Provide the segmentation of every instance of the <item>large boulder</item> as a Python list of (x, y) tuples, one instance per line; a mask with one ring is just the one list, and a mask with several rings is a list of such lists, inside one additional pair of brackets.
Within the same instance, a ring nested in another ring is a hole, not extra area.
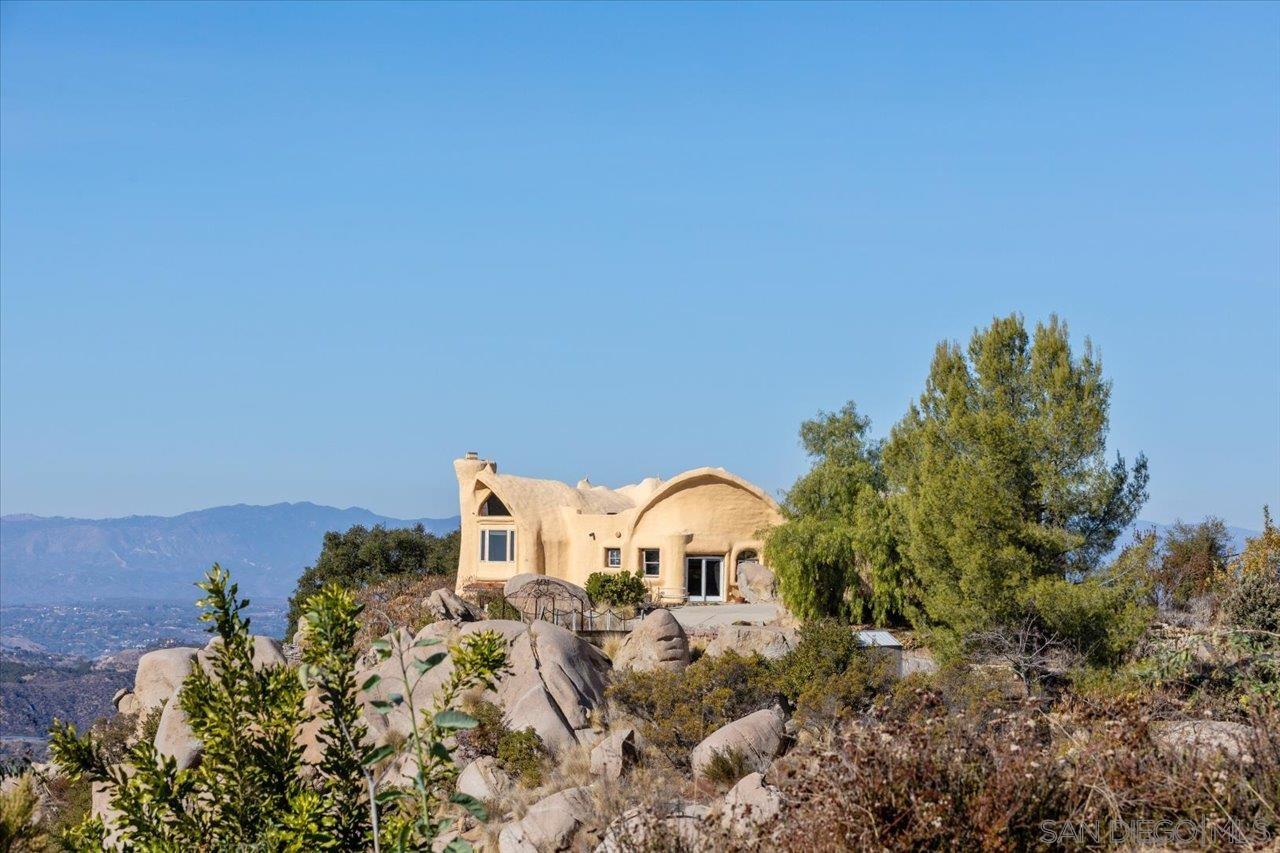
[[(286, 660), (281, 643), (276, 639), (263, 635), (255, 635), (251, 637), (252, 643), (252, 662), (256, 671), (269, 666), (286, 666)], [(222, 638), (214, 636), (197, 654), (197, 658), (202, 668), (208, 673), (212, 675), (212, 657), (215, 651), (222, 647)]]
[[(513, 729), (533, 728), (553, 751), (576, 743), (591, 727), (590, 714), (603, 703), (610, 670), (609, 660), (598, 650), (569, 631), (542, 620), (529, 625), (506, 619), (463, 623), (451, 637), (456, 641), (475, 633), (494, 630), (509, 641), (509, 673), (499, 680), (494, 693), (473, 695), (467, 698), (488, 698), (503, 709), (505, 722)], [(391, 694), (408, 694), (397, 655), (403, 652), (411, 683), (415, 678), (413, 662), (447, 650), (443, 644), (417, 647), (417, 639), (436, 635), (437, 627), (431, 624), (415, 638), (403, 633), (388, 637), (396, 650), (391, 657), (357, 673), (356, 683), (363, 684), (372, 673), (380, 676), (380, 682), (361, 697), (366, 703), (365, 714), (373, 734), (385, 740), (392, 731), (403, 737), (412, 729), (407, 702), (382, 716), (368, 702), (388, 699)], [(418, 709), (430, 707), (439, 688), (452, 675), (452, 661), (447, 657), (418, 680), (411, 694)]]
[(742, 756), (749, 770), (763, 773), (775, 757), (781, 752), (785, 734), (785, 717), (777, 707), (759, 711), (725, 725), (713, 732), (693, 749), (690, 757), (691, 765), (695, 775), (702, 775), (716, 753), (737, 752)]
[(707, 646), (705, 652), (709, 656), (720, 656), (731, 650), (746, 657), (757, 653), (767, 659), (775, 660), (785, 656), (797, 643), (795, 630), (772, 625), (728, 625), (720, 628), (716, 636)]
[(640, 671), (665, 670), (681, 670), (690, 663), (690, 655), (688, 639), (682, 627), (668, 609), (657, 609), (644, 618), (641, 622), (624, 640), (614, 657), (613, 663), (616, 668)]
[(545, 621), (536, 621), (512, 643), (509, 659), (512, 673), (498, 684), (497, 695), (507, 723), (513, 729), (534, 728), (548, 748), (556, 751), (575, 744), (591, 730), (591, 713), (604, 702), (611, 670), (609, 659), (596, 648), (567, 630)]
[(654, 807), (637, 807), (624, 812), (609, 825), (600, 844), (596, 847), (594, 853), (629, 853), (640, 850), (712, 850), (715, 842), (706, 821), (711, 812), (711, 807), (688, 801), (677, 800)]
[(755, 561), (745, 561), (738, 564), (737, 569), (737, 585), (740, 593), (747, 602), (752, 604), (765, 603), (774, 603), (777, 599), (777, 582), (773, 571)]
[(1234, 760), (1247, 753), (1258, 738), (1258, 732), (1250, 726), (1236, 722), (1208, 720), (1155, 721), (1148, 727), (1153, 740), (1166, 752), (1192, 756), (1204, 762), (1222, 758)]
[(198, 649), (186, 647), (178, 647), (148, 652), (140, 657), (136, 673), (133, 692), (138, 712), (144, 713), (165, 704), (175, 693), (190, 672)]
[(570, 849), (575, 834), (580, 826), (589, 820), (593, 812), (590, 788), (578, 787), (564, 790), (550, 796), (534, 804), (520, 820), (507, 825), (500, 833), (498, 846), (500, 853), (548, 853)]
[(748, 832), (776, 815), (781, 808), (781, 801), (778, 791), (765, 783), (761, 772), (753, 772), (743, 777), (728, 791), (722, 801), (721, 822), (722, 827), (739, 833)]
[(619, 779), (634, 765), (638, 757), (635, 731), (630, 727), (623, 727), (612, 732), (595, 746), (590, 753), (590, 769), (593, 774), (611, 780)]
[[(414, 668), (415, 663), (448, 650), (449, 644), (468, 634), (493, 631), (510, 641), (527, 632), (529, 627), (520, 622), (505, 620), (488, 620), (463, 624), (455, 629), (450, 623), (431, 623), (415, 636), (402, 628), (382, 638), (392, 645), (392, 654), (385, 659), (373, 651), (361, 658), (357, 665), (356, 683), (361, 686), (372, 674), (381, 677), (376, 686), (360, 694), (364, 707), (364, 716), (372, 734), (381, 739), (398, 739), (411, 732), (413, 724), (407, 701), (384, 715), (373, 707), (372, 702), (389, 700), (392, 695), (411, 696), (417, 709), (431, 708), (437, 692), (453, 672), (452, 661), (447, 655), (440, 663), (419, 677)], [(435, 644), (418, 646), (418, 641), (428, 639), (439, 640)], [(400, 658), (413, 689), (406, 685)]]
[(477, 621), (482, 617), (469, 604), (456, 595), (453, 591), (446, 588), (436, 590), (429, 594), (424, 603), (425, 607), (439, 620), (443, 622), (456, 623)]
[(501, 767), (497, 759), (492, 756), (481, 756), (463, 769), (458, 778), (456, 785), (457, 791), (485, 802), (495, 802), (513, 786), (511, 778)]
[(507, 601), (528, 616), (549, 609), (565, 611), (591, 611), (592, 605), (589, 597), (583, 588), (564, 580), (534, 573), (525, 573), (514, 576), (505, 582), (503, 593)]
[(159, 755), (175, 759), (178, 769), (185, 769), (196, 765), (202, 751), (202, 744), (192, 731), (185, 714), (175, 696), (174, 700), (167, 703), (161, 715), (155, 737), (154, 746)]

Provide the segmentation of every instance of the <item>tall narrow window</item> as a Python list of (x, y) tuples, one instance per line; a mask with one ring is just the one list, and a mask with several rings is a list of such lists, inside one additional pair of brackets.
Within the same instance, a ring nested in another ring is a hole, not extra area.
[(513, 562), (515, 558), (515, 531), (507, 529), (487, 529), (481, 529), (480, 544), (480, 561), (485, 562)]
[(606, 566), (609, 568), (621, 568), (622, 563), (621, 554), (621, 549), (617, 548), (606, 548)]
[(641, 559), (644, 570), (644, 575), (650, 577), (657, 577), (660, 573), (660, 553), (659, 549), (642, 549), (641, 554)]

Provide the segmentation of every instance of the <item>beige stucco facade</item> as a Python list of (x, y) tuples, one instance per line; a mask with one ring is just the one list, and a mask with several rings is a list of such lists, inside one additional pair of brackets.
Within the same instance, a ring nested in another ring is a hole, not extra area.
[(550, 575), (582, 586), (593, 571), (642, 571), (655, 597), (668, 602), (727, 599), (736, 590), (736, 567), (742, 559), (763, 559), (762, 532), (782, 520), (778, 505), (762, 489), (720, 468), (697, 468), (665, 480), (654, 477), (613, 490), (584, 480), (573, 486), (563, 482), (500, 474), (496, 463), (471, 453), (454, 463), (459, 486), (461, 531), (458, 590), (476, 583), (498, 583), (523, 572)]

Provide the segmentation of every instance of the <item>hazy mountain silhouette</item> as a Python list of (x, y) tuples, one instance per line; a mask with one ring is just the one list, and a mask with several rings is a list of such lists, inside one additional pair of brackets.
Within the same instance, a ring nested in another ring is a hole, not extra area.
[(194, 599), (197, 592), (192, 585), (215, 560), (231, 571), (243, 594), (260, 601), (286, 599), (302, 569), (318, 556), (326, 530), (345, 530), (356, 524), (407, 527), (421, 522), (431, 532), (446, 533), (458, 527), (458, 518), (394, 519), (357, 507), (342, 509), (303, 502), (258, 506), (241, 504), (206, 509), (171, 517), (146, 516), (100, 519), (8, 515), (0, 518), (0, 601), (4, 604), (78, 602), (113, 600), (159, 600)]

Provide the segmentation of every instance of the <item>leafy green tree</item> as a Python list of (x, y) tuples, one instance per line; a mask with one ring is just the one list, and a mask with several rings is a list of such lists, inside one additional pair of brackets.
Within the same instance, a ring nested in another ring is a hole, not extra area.
[(304, 569), (290, 600), (285, 637), (292, 637), (304, 610), (304, 601), (328, 584), (335, 583), (352, 590), (392, 578), (434, 574), (445, 575), (456, 572), (459, 553), (460, 532), (456, 531), (443, 536), (432, 534), (419, 524), (409, 528), (386, 528), (380, 525), (369, 528), (357, 524), (344, 533), (332, 531), (325, 533), (322, 549), (315, 565)]
[(909, 587), (903, 575), (894, 520), (886, 495), (880, 443), (867, 438), (870, 421), (858, 413), (852, 400), (836, 413), (823, 412), (800, 426), (801, 444), (812, 460), (811, 468), (786, 494), (782, 506), (787, 521), (768, 532), (766, 558), (778, 577), (780, 593), (790, 612), (805, 620), (831, 616), (859, 620), (869, 616), (882, 623), (896, 620), (910, 608)]
[(1192, 598), (1208, 593), (1215, 584), (1223, 579), (1232, 548), (1231, 538), (1222, 519), (1210, 517), (1197, 524), (1186, 523), (1178, 519), (1166, 532), (1163, 539), (1163, 553), (1156, 579), (1162, 603), (1174, 606), (1183, 606)]
[(1095, 570), (1146, 500), (1147, 466), (1143, 455), (1130, 468), (1119, 455), (1110, 465), (1105, 457), (1110, 385), (1103, 377), (1100, 360), (1087, 339), (1081, 355), (1072, 354), (1066, 325), (1054, 317), (1028, 334), (1022, 317), (1013, 314), (975, 332), (967, 349), (946, 341), (937, 347), (924, 393), (894, 429), (884, 449), (885, 470), (892, 501), (904, 524), (902, 554), (921, 598), (923, 621), (932, 627), (943, 651), (954, 650), (965, 635), (1014, 618), (1020, 593), (1038, 579), (1079, 577)]

